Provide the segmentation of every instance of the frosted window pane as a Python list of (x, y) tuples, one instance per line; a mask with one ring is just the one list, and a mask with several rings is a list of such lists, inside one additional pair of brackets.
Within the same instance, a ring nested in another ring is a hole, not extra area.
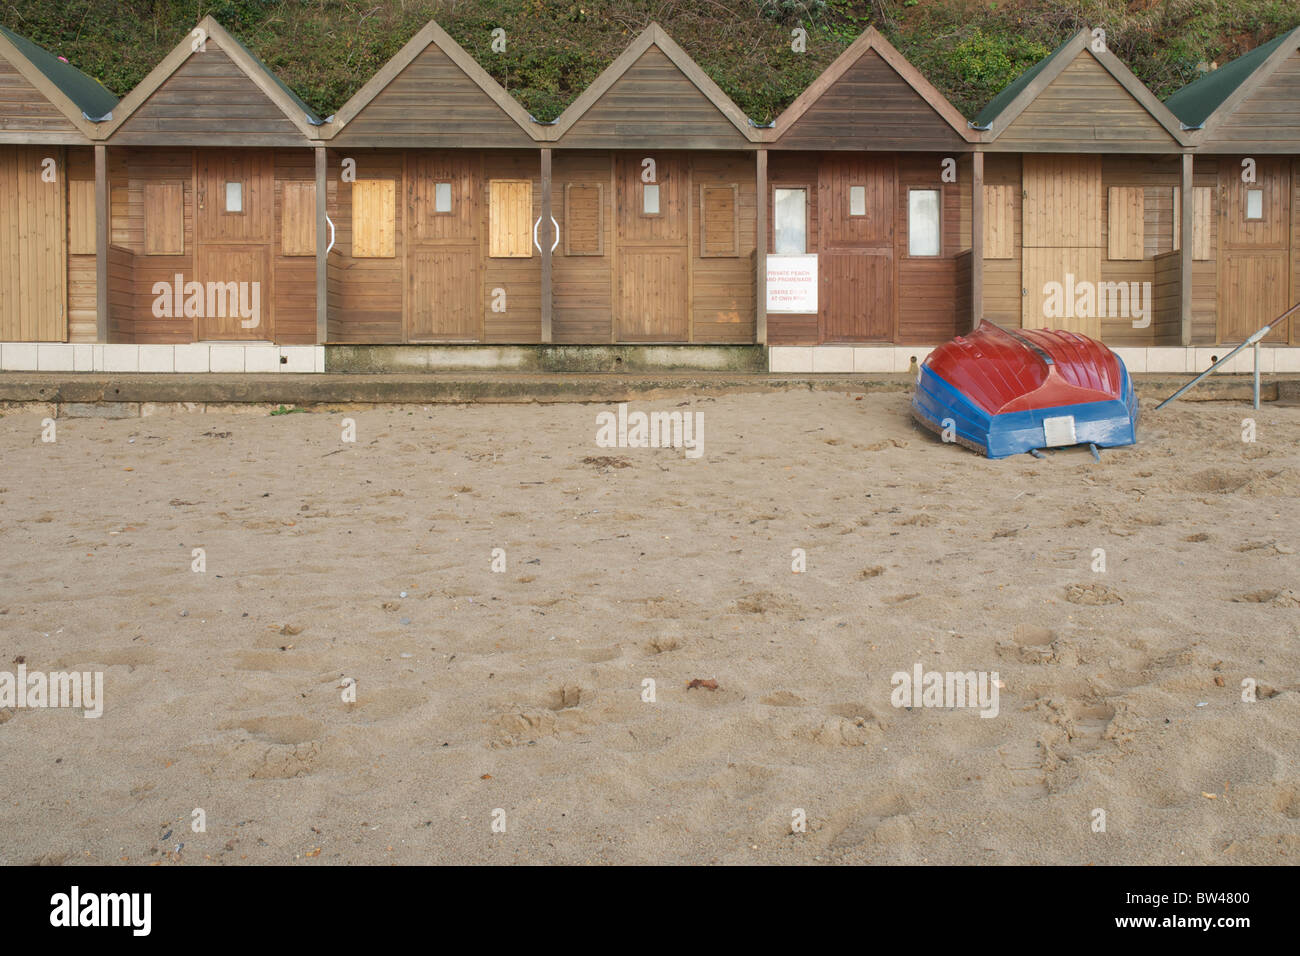
[(936, 256), (940, 254), (940, 233), (939, 190), (911, 190), (909, 194), (908, 208), (909, 216), (909, 256)]
[(850, 186), (850, 216), (866, 216), (865, 186)]
[(774, 254), (805, 254), (807, 241), (806, 189), (785, 189), (779, 188), (775, 191), (774, 236)]
[(1246, 218), (1252, 220), (1261, 220), (1263, 217), (1262, 198), (1262, 190), (1258, 189), (1251, 189), (1247, 191), (1247, 207)]
[(435, 213), (450, 213), (452, 209), (452, 197), (451, 184), (448, 182), (440, 182), (435, 184)]
[(644, 184), (643, 189), (643, 213), (647, 215), (658, 215), (660, 210), (659, 199), (659, 186), (656, 184)]
[(242, 182), (227, 182), (225, 185), (225, 211), (229, 213), (237, 213), (242, 212)]

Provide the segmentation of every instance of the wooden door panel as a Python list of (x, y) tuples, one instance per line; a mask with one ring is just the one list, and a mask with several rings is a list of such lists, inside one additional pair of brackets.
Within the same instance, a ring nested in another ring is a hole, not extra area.
[[(198, 153), (198, 180), (196, 217), (197, 243), (219, 243), (234, 242), (271, 243), (274, 238), (274, 172), (272, 151), (261, 149), (200, 149)], [(242, 211), (226, 211), (227, 183), (240, 183)]]
[[(849, 156), (834, 154), (822, 160), (819, 178), (818, 203), (820, 211), (820, 247), (822, 251), (843, 247), (879, 247), (892, 246), (894, 239), (894, 226), (897, 203), (897, 179), (896, 162), (893, 154), (857, 154)], [(854, 187), (861, 187), (864, 202), (862, 215), (852, 215), (851, 196)]]
[[(1092, 248), (1027, 248), (1023, 250), (1022, 327), (1060, 329), (1079, 332), (1094, 338), (1100, 338), (1101, 324), (1096, 296), (1101, 279), (1102, 248)], [(1091, 307), (1078, 308), (1084, 282), (1091, 285), (1093, 299)], [(1088, 311), (1090, 315), (1078, 315), (1078, 311)], [(1052, 284), (1059, 286), (1059, 290), (1048, 288)]]
[[(1254, 252), (1228, 251), (1224, 255), (1221, 273), (1219, 320), (1220, 341), (1227, 343), (1239, 343), (1266, 324), (1281, 315), (1289, 307), (1287, 275), (1288, 258), (1285, 252)], [(1271, 333), (1264, 341), (1282, 343), (1286, 341), (1285, 330), (1279, 329)]]
[(819, 297), (822, 340), (828, 342), (887, 342), (893, 339), (894, 295), (894, 259), (890, 253), (831, 251), (820, 254), (821, 287)]
[(643, 249), (629, 248), (620, 250), (619, 317), (619, 341), (682, 342), (689, 340), (689, 320), (687, 302), (687, 249)]
[[(271, 251), (269, 245), (199, 245), (195, 266), (196, 278), (203, 288), (203, 315), (198, 318), (198, 339), (208, 341), (273, 341), (271, 271)], [(245, 328), (244, 322), (253, 323)]]
[(457, 341), (478, 340), (481, 336), (481, 319), (479, 313), (478, 268), (478, 246), (460, 248), (448, 247), (427, 248), (413, 252), (410, 259), (410, 313), (408, 335), (410, 341)]
[[(63, 150), (55, 147), (0, 146), (0, 341), (36, 341), (59, 342), (67, 340), (66, 275), (66, 167)], [(42, 161), (47, 157), (57, 158), (57, 178), (52, 183), (42, 179)]]
[[(683, 244), (687, 242), (689, 207), (686, 163), (674, 154), (653, 152), (643, 156), (637, 153), (619, 153), (616, 159), (618, 243)], [(658, 187), (659, 213), (652, 216), (643, 212), (642, 179), (643, 159), (655, 160), (655, 183)]]
[(1027, 249), (1032, 248), (1101, 247), (1102, 175), (1100, 156), (1044, 155), (1026, 155), (1023, 160), (1022, 244)]

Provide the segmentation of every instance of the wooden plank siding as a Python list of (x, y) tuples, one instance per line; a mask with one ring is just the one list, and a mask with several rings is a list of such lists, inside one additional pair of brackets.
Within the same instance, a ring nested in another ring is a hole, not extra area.
[(753, 145), (721, 111), (659, 48), (651, 46), (610, 87), (554, 144), (558, 148), (575, 149), (606, 148), (660, 150), (685, 149), (746, 149)]
[(535, 140), (516, 122), (436, 44), (431, 43), (410, 62), (329, 141), (332, 148), (373, 147), (403, 148), (428, 147), (464, 148), (479, 147), (535, 147)]
[(1157, 119), (1085, 48), (1002, 132), (984, 147), (990, 151), (1047, 152), (1081, 152), (1091, 149), (1109, 152), (1172, 152), (1179, 145)]
[(1300, 52), (1293, 52), (1236, 107), (1219, 122), (1212, 124), (1197, 147), (1205, 152), (1250, 154), (1256, 152), (1265, 154), (1300, 153)]
[(64, 112), (51, 102), (6, 58), (0, 56), (0, 142), (8, 133), (45, 134), (64, 142), (86, 142), (85, 138)]
[(211, 146), (215, 139), (226, 145), (265, 146), (308, 144), (307, 138), (278, 105), (224, 51), (215, 37), (209, 37), (204, 50), (194, 52), (113, 131), (110, 141), (112, 145), (155, 144)]
[(770, 147), (775, 150), (833, 150), (846, 149), (869, 150), (969, 150), (969, 144), (907, 81), (874, 50), (868, 50), (792, 124)]

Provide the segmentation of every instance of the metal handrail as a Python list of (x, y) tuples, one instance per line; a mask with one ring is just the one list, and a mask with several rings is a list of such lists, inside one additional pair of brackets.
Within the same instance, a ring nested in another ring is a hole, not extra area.
[(1157, 410), (1184, 394), (1247, 346), (1254, 346), (1254, 379), (1253, 408), (1260, 409), (1260, 365), (1259, 344), (1275, 327), (1291, 318), (1300, 308), (1298, 303), (1251, 335), (1242, 343), (1214, 363), (1207, 369), (1156, 406)]

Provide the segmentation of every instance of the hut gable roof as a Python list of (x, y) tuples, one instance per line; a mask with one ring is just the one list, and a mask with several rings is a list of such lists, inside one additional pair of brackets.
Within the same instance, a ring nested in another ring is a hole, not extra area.
[(812, 85), (780, 115), (771, 129), (763, 131), (762, 138), (777, 148), (822, 149), (920, 149), (960, 147), (978, 139), (960, 112), (874, 28), (870, 27), (841, 54)]
[(970, 125), (983, 133), (982, 140), (997, 149), (1080, 152), (1174, 152), (1187, 143), (1178, 120), (1110, 50), (1094, 51), (1090, 32), (1084, 28), (1016, 80), (989, 103)]
[(746, 115), (657, 24), (652, 22), (550, 127), (544, 127), (545, 138), (563, 145), (602, 148), (743, 148), (758, 140), (757, 131)]
[(209, 15), (200, 22), (143, 81), (122, 100), (105, 135), (123, 143), (164, 143), (178, 145), (298, 145), (320, 137), (321, 119), (264, 64)]
[(1300, 27), (1296, 27), (1196, 80), (1169, 97), (1165, 104), (1184, 124), (1193, 145), (1218, 146), (1239, 151), (1267, 151), (1294, 153), (1300, 148)]
[(0, 133), (14, 131), (94, 137), (97, 122), (107, 119), (118, 102), (116, 97), (97, 81), (13, 31), (0, 25)]
[(349, 100), (323, 130), (323, 136), (341, 145), (376, 146), (530, 146), (542, 137), (541, 129), (524, 108), (433, 20), (424, 26), (382, 69)]

